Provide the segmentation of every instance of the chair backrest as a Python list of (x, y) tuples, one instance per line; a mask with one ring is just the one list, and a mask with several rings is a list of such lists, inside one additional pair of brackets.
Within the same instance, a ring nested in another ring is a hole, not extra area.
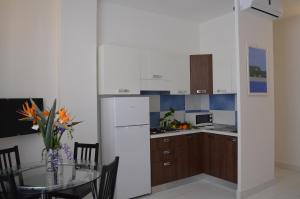
[(16, 184), (15, 179), (14, 173), (12, 172), (7, 172), (7, 175), (4, 177), (3, 175), (2, 178), (0, 180), (2, 187), (3, 185), (2, 190), (0, 193), (0, 198), (3, 199), (18, 199), (18, 193)]
[[(97, 168), (98, 164), (99, 145), (99, 143), (94, 144), (90, 144), (82, 143), (75, 142), (74, 149), (74, 158), (75, 162), (77, 160), (88, 161), (92, 161), (92, 150), (94, 150), (94, 156), (93, 160), (95, 164), (95, 169)], [(81, 152), (79, 152), (79, 149), (81, 149)]]
[[(11, 148), (1, 149), (0, 152), (0, 170), (2, 170), (3, 171), (14, 167), (19, 168), (20, 168), (20, 158), (19, 153), (18, 146), (15, 146)], [(0, 192), (4, 193), (2, 194), (9, 192), (5, 189), (7, 189), (7, 187), (3, 181), (0, 181)], [(19, 179), (20, 183), (24, 183), (23, 182), (22, 176), (19, 176)], [(15, 158), (13, 160), (12, 156), (13, 154)]]
[(119, 157), (117, 156), (113, 162), (108, 165), (104, 165), (102, 169), (101, 176), (100, 184), (99, 188), (98, 199), (113, 199), (114, 197), (115, 188), (117, 176), (118, 167), (119, 161)]
[[(19, 153), (18, 146), (13, 146), (15, 147), (0, 150), (0, 170), (3, 170), (11, 168), (15, 166), (18, 167), (20, 167), (20, 158)], [(15, 162), (14, 163), (11, 155), (14, 154), (15, 158)]]

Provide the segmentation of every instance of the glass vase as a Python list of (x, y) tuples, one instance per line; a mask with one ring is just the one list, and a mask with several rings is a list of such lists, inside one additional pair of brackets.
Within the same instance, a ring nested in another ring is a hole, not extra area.
[(48, 172), (56, 172), (58, 169), (59, 164), (63, 163), (62, 162), (62, 157), (60, 151), (61, 150), (52, 149), (48, 149), (50, 150), (47, 150), (45, 154), (45, 158), (46, 168)]

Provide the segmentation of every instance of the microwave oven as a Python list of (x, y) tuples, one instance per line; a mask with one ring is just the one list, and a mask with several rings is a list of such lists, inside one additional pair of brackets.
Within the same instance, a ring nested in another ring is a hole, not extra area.
[(194, 126), (199, 127), (213, 125), (213, 114), (209, 112), (196, 112), (194, 113), (186, 113), (186, 121), (190, 123)]

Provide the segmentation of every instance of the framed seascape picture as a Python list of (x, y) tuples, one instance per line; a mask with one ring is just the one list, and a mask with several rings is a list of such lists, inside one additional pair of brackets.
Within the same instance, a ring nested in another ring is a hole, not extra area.
[(248, 47), (248, 73), (249, 93), (250, 95), (254, 94), (255, 95), (266, 95), (268, 92), (268, 72), (267, 55), (267, 51), (268, 50), (254, 47)]

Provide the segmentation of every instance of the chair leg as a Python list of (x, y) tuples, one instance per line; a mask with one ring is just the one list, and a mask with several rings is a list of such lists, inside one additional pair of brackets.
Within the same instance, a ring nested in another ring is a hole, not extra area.
[(93, 182), (90, 183), (91, 188), (93, 197), (93, 199), (97, 199), (97, 191), (94, 180)]

